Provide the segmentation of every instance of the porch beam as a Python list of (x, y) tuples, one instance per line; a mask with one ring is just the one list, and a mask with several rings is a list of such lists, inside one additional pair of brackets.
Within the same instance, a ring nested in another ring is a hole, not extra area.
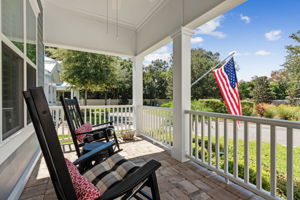
[(142, 120), (141, 111), (143, 103), (143, 63), (144, 57), (142, 56), (136, 56), (131, 59), (132, 61), (133, 67), (132, 78), (133, 84), (132, 88), (133, 110), (133, 117), (134, 129), (138, 132), (140, 132), (142, 129)]
[(183, 111), (191, 109), (191, 53), (191, 43), (190, 41), (193, 33), (193, 31), (182, 26), (176, 33), (172, 35), (173, 41), (173, 60), (174, 64), (173, 75), (173, 90), (174, 112), (174, 120), (173, 129), (174, 139), (173, 143), (172, 156), (179, 161), (183, 162), (187, 160), (186, 156), (189, 149), (189, 131), (188, 118)]

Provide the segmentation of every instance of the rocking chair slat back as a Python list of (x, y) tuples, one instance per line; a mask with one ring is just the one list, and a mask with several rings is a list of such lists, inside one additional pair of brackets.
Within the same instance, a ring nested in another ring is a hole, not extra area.
[(61, 96), (60, 98), (64, 111), (67, 121), (71, 134), (78, 158), (81, 154), (75, 131), (77, 129), (82, 125), (84, 124), (84, 121), (82, 116), (81, 115), (80, 107), (79, 106), (76, 97), (73, 98), (75, 99), (66, 99)]
[(66, 200), (70, 200), (77, 199), (67, 167), (64, 158), (63, 152), (62, 152), (57, 133), (50, 112), (47, 101), (42, 88), (35, 88), (29, 89), (29, 92), (23, 92), (26, 102), (39, 142), (51, 177), (58, 199)]

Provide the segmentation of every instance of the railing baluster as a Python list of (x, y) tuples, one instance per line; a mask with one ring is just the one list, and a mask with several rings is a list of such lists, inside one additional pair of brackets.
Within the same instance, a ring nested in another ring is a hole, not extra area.
[(262, 179), (261, 168), (262, 164), (261, 155), (261, 124), (257, 123), (256, 132), (256, 186), (258, 190), (261, 190), (262, 186)]
[(270, 165), (271, 171), (270, 170), (271, 176), (270, 185), (271, 191), (271, 195), (275, 197), (276, 195), (276, 186), (277, 188), (276, 180), (277, 176), (276, 171), (276, 131), (275, 126), (271, 126), (270, 136), (271, 136), (270, 142), (271, 142), (270, 158), (270, 162), (271, 166)]
[(212, 147), (211, 140), (211, 117), (208, 117), (208, 164), (211, 165)]
[(95, 107), (94, 112), (94, 125), (97, 124), (97, 120), (96, 122), (97, 118), (97, 112), (96, 114), (97, 111)]
[(245, 183), (249, 183), (249, 141), (248, 126), (248, 122), (246, 121), (244, 121), (244, 181)]
[(205, 117), (203, 116), (201, 116), (201, 158), (204, 163), (205, 161), (205, 136), (204, 132), (205, 128), (204, 130), (205, 124)]
[(215, 125), (215, 129), (216, 145), (216, 168), (219, 169), (220, 156), (220, 152), (218, 151), (220, 151), (219, 138), (219, 122), (218, 118), (216, 118)]
[(289, 200), (293, 200), (294, 198), (294, 190), (293, 177), (293, 156), (293, 129), (289, 127), (288, 129), (287, 127), (287, 199)]
[(192, 134), (192, 116), (193, 118), (192, 114), (189, 114), (189, 148), (190, 146), (189, 151), (190, 156), (193, 156), (192, 139), (193, 141)]
[(199, 157), (199, 146), (198, 142), (199, 144), (198, 138), (199, 140), (198, 135), (198, 115), (195, 115), (196, 120), (195, 127), (195, 157), (198, 161)]
[(87, 116), (87, 110), (88, 109), (84, 108), (84, 122), (86, 123), (87, 122), (86, 118)]
[(227, 125), (227, 119), (224, 119), (224, 170), (225, 174), (228, 174), (228, 140)]
[(235, 119), (233, 122), (233, 129), (234, 139), (233, 137), (234, 143), (234, 156), (233, 154), (234, 160), (234, 177), (237, 178), (238, 176), (238, 141), (237, 126), (237, 122)]

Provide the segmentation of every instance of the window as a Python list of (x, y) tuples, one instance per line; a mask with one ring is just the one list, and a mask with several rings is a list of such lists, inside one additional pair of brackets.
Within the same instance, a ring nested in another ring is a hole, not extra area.
[(2, 129), (3, 139), (8, 137), (23, 127), (24, 119), (24, 108), (22, 95), (23, 87), (23, 59), (7, 46), (3, 42), (2, 47), (2, 125), (3, 125)]
[(2, 31), (5, 36), (17, 47), (23, 52), (24, 50), (24, 30), (23, 23), (24, 25), (23, 18), (23, 0), (2, 0), (2, 6), (1, 4), (2, 12)]
[[(27, 81), (27, 89), (29, 89), (33, 87), (36, 87), (36, 69), (29, 64), (27, 62), (27, 67), (26, 71), (27, 77), (26, 83)], [(28, 125), (31, 121), (30, 116), (28, 111), (27, 113), (27, 123)]]
[(29, 0), (27, 0), (26, 11), (26, 22), (27, 38), (26, 42), (27, 42), (27, 56), (35, 65), (36, 63), (36, 53), (37, 49), (36, 30), (36, 18), (31, 6), (29, 2)]

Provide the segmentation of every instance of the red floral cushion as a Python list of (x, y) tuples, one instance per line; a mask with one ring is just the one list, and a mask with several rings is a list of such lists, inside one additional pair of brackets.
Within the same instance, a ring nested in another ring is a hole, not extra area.
[(94, 200), (100, 197), (101, 195), (100, 191), (90, 182), (83, 176), (81, 175), (75, 165), (67, 159), (65, 159), (66, 164), (68, 168), (69, 174), (70, 174), (74, 189), (75, 189), (76, 197), (77, 195), (78, 200)]
[[(75, 131), (76, 134), (82, 133), (90, 131), (92, 131), (92, 125), (88, 122), (84, 124), (77, 129)], [(81, 143), (85, 142), (84, 141), (85, 136), (86, 138), (86, 134), (82, 134), (84, 135), (79, 135), (77, 136), (77, 140)]]

